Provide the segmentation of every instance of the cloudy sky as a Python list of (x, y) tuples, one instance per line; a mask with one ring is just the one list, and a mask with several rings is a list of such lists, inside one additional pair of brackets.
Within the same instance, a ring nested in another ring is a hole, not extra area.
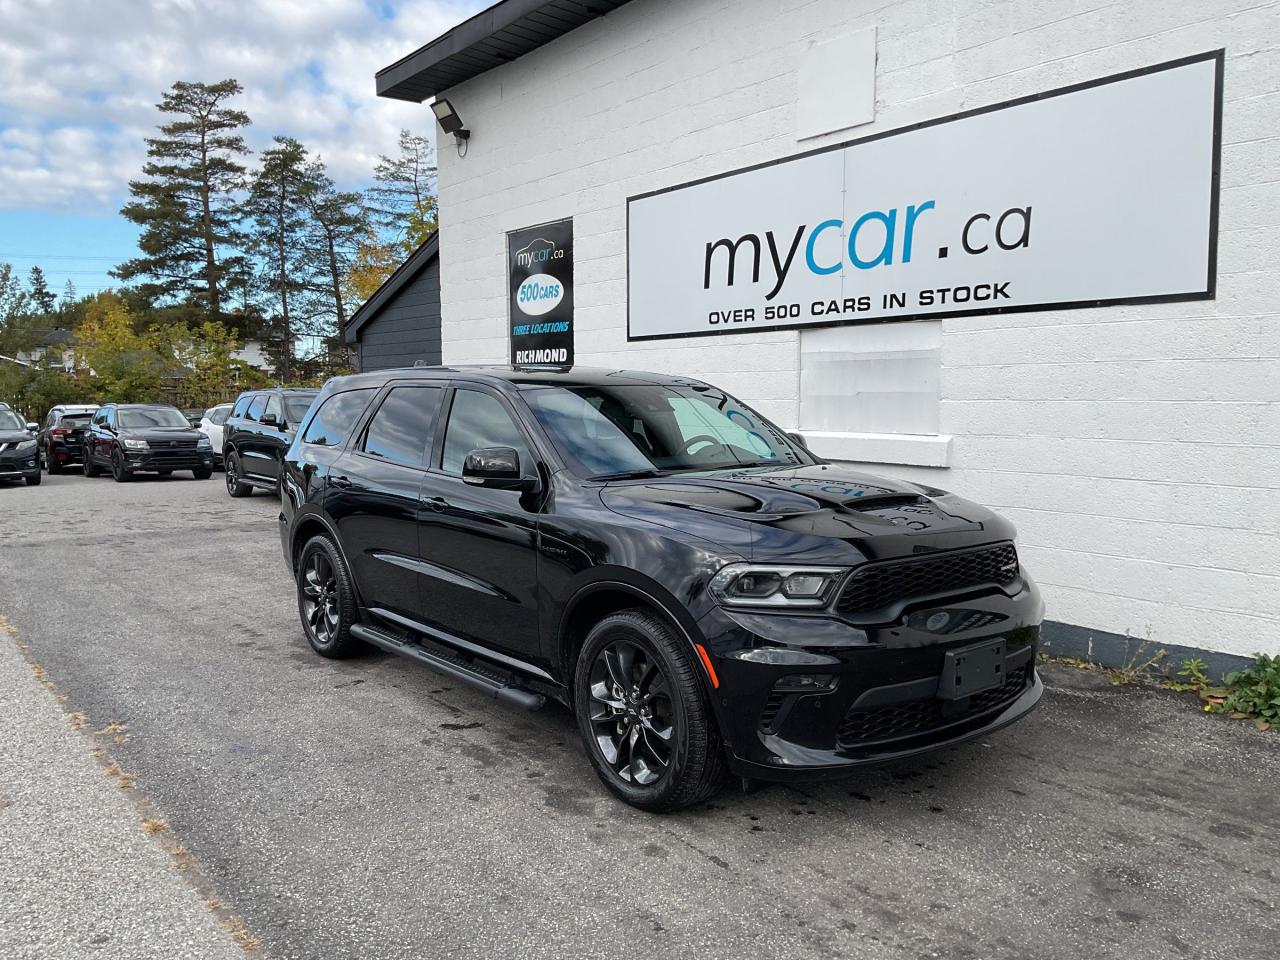
[(326, 161), (334, 178), (346, 186), (364, 185), (379, 153), (392, 153), (400, 127), (433, 135), (428, 108), (375, 97), (373, 74), (489, 4), (488, 0), (0, 0), (0, 258), (23, 273), (39, 262), (58, 292), (69, 277), (83, 293), (111, 284), (105, 271), (134, 252), (135, 228), (117, 215), (130, 179), (137, 177), (145, 157), (144, 138), (152, 133), (160, 117), (154, 105), (175, 80), (212, 82), (234, 76), (246, 89), (236, 104), (252, 117), (249, 145), (261, 149), (276, 134), (295, 136)]

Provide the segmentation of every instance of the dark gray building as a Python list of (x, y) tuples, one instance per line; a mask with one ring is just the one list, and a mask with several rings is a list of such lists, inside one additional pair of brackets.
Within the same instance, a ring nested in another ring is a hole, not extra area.
[(432, 365), (441, 363), (440, 282), (438, 231), (423, 243), (349, 319), (345, 333), (346, 343), (357, 345), (361, 371), (412, 365), (419, 360)]

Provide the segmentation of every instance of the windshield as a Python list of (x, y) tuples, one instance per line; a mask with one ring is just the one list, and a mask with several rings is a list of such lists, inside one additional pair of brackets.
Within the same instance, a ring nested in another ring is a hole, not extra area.
[(86, 426), (92, 418), (93, 414), (88, 413), (65, 415), (60, 417), (58, 421), (59, 426), (74, 428), (78, 428)]
[(158, 427), (179, 427), (190, 428), (190, 424), (186, 417), (176, 409), (171, 407), (155, 407), (151, 408), (119, 409), (118, 414), (119, 427), (126, 429), (140, 429)]
[(0, 430), (25, 430), (26, 425), (12, 410), (0, 408)]
[(777, 428), (723, 392), (706, 386), (666, 385), (619, 386), (535, 389), (525, 394), (532, 410), (567, 459), (576, 464), (583, 474), (594, 478), (736, 468), (747, 466), (792, 466), (814, 462), (812, 458), (791, 442)]
[(286, 395), (284, 399), (286, 416), (286, 422), (295, 425), (299, 424), (305, 416), (315, 398), (314, 395)]

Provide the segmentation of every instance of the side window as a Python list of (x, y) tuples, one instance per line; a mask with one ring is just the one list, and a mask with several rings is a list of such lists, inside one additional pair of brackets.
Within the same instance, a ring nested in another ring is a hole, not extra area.
[(466, 456), (471, 450), (482, 447), (503, 446), (514, 448), (519, 454), (522, 468), (532, 460), (522, 433), (502, 403), (491, 395), (474, 390), (460, 389), (455, 392), (445, 436), (443, 468), (447, 473), (460, 474)]
[(367, 454), (399, 463), (418, 466), (423, 464), (433, 438), (433, 425), (442, 400), (443, 390), (439, 387), (404, 386), (391, 389), (370, 422), (362, 449)]
[(236, 402), (231, 415), (235, 417), (240, 418), (244, 416), (253, 398), (252, 394), (246, 394), (238, 398)]
[(265, 408), (266, 402), (266, 394), (255, 394), (245, 415), (247, 419), (257, 421)]
[(275, 394), (270, 394), (268, 398), (265, 412), (271, 414), (275, 417), (277, 424), (282, 424), (284, 419), (283, 412), (283, 407), (279, 396)]
[(115, 428), (116, 424), (116, 409), (113, 407), (109, 407), (105, 414), (104, 421), (108, 427)]
[(100, 409), (93, 417), (92, 423), (99, 426), (104, 425), (106, 421), (106, 409)]
[(312, 418), (302, 438), (305, 443), (329, 446), (337, 446), (342, 444), (376, 390), (371, 387), (336, 394), (326, 399)]

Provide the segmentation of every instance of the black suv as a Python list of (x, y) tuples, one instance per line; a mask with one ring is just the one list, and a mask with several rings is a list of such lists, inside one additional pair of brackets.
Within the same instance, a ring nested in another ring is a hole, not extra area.
[(329, 381), (285, 459), (280, 530), (306, 638), (322, 657), (344, 657), (363, 642), (402, 654), (527, 709), (552, 698), (572, 708), (592, 764), (613, 793), (646, 810), (672, 810), (711, 796), (728, 768), (748, 780), (790, 780), (834, 775), (990, 733), (1028, 713), (1043, 694), (1034, 666), (1043, 608), (1038, 590), (1019, 563), (1010, 522), (941, 489), (866, 475), (821, 460), (756, 412), (713, 386), (686, 378), (574, 368), (481, 368), (386, 370)]
[(317, 389), (277, 388), (244, 393), (239, 396), (223, 427), (223, 461), (227, 491), (233, 497), (243, 497), (251, 495), (255, 487), (270, 491), (277, 490), (283, 456), (317, 394)]
[(154, 472), (164, 476), (178, 470), (191, 470), (196, 479), (209, 479), (213, 470), (213, 452), (208, 438), (191, 426), (184, 415), (173, 406), (158, 404), (106, 404), (94, 414), (84, 438), (83, 473), (89, 477), (97, 476), (101, 469), (108, 468), (117, 482), (128, 482), (139, 472)]
[(57, 405), (49, 411), (37, 439), (50, 475), (60, 474), (65, 467), (83, 464), (84, 437), (94, 413), (99, 409), (98, 405)]
[(40, 455), (35, 434), (36, 424), (27, 422), (6, 404), (0, 406), (0, 482), (12, 480), (24, 480), (29, 485), (38, 485), (41, 481)]

